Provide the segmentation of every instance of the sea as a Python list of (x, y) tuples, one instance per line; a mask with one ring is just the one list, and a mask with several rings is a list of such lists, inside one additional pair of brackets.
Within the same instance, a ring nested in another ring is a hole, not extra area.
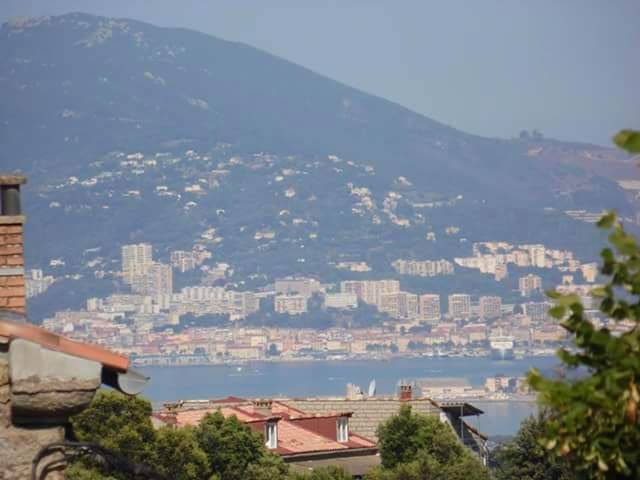
[[(357, 384), (366, 392), (372, 380), (376, 382), (376, 395), (390, 395), (395, 393), (399, 380), (432, 377), (465, 378), (473, 387), (482, 387), (486, 377), (502, 374), (509, 376), (522, 376), (533, 367), (550, 374), (558, 364), (557, 357), (534, 357), (512, 360), (493, 360), (489, 358), (402, 358), (386, 360), (323, 360), (284, 362), (251, 362), (240, 365), (172, 366), (145, 367), (140, 369), (152, 379), (143, 394), (155, 404), (182, 399), (202, 399), (221, 398), (231, 395), (241, 397), (289, 397), (344, 396), (347, 383)], [(475, 400), (472, 403), (484, 411), (483, 415), (466, 419), (490, 437), (515, 435), (523, 419), (536, 412), (535, 401), (509, 400), (505, 401)]]

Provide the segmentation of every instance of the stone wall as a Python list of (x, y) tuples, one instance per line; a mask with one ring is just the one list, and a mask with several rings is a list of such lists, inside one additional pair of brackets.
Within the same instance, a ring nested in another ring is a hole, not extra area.
[[(32, 462), (40, 450), (48, 444), (65, 441), (65, 427), (71, 414), (80, 411), (88, 405), (100, 384), (100, 364), (50, 350), (32, 342), (18, 339), (9, 343), (0, 338), (0, 480), (27, 480), (31, 478)], [(60, 457), (50, 456), (39, 463), (40, 469), (55, 462), (45, 478), (49, 480), (59, 480), (64, 478), (64, 465)]]

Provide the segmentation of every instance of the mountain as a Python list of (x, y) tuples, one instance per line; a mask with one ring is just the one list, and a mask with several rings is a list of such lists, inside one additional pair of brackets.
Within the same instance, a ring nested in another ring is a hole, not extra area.
[[(628, 171), (627, 158), (613, 150), (597, 146), (562, 142), (529, 135), (516, 139), (489, 139), (467, 134), (388, 101), (369, 95), (249, 46), (182, 29), (161, 28), (133, 20), (104, 18), (77, 13), (62, 16), (20, 19), (4, 24), (0, 30), (0, 163), (4, 170), (20, 169), (31, 177), (25, 200), (28, 216), (28, 262), (44, 266), (53, 258), (62, 257), (68, 269), (114, 268), (121, 243), (150, 240), (163, 258), (171, 248), (188, 248), (195, 242), (208, 242), (217, 261), (228, 261), (238, 272), (268, 276), (307, 270), (320, 274), (335, 270), (328, 265), (340, 259), (361, 258), (385, 266), (400, 255), (429, 258), (461, 253), (477, 240), (543, 241), (589, 254), (595, 252), (592, 227), (567, 217), (565, 210), (599, 211), (613, 206), (630, 215), (635, 208), (612, 172)], [(437, 234), (437, 243), (424, 241), (429, 231)], [(450, 226), (459, 227), (459, 234), (445, 234)], [(255, 238), (269, 230), (275, 238)]]

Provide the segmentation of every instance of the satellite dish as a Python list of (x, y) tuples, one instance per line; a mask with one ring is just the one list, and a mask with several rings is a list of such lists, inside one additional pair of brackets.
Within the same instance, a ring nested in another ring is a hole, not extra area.
[(376, 393), (376, 382), (374, 378), (370, 383), (368, 389), (368, 396), (370, 397), (374, 397)]

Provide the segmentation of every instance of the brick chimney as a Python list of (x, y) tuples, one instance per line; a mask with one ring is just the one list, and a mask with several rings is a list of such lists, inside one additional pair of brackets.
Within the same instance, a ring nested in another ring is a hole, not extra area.
[(257, 413), (266, 417), (272, 417), (272, 406), (273, 402), (269, 399), (257, 399), (253, 401), (254, 411)]
[(26, 177), (19, 175), (0, 175), (0, 309), (11, 310), (21, 314), (26, 314), (26, 303), (24, 269), (23, 227), (26, 218), (22, 214), (20, 200), (20, 186), (26, 183)]
[(413, 392), (412, 385), (410, 384), (401, 384), (399, 387), (399, 397), (400, 401), (409, 401), (413, 399)]

